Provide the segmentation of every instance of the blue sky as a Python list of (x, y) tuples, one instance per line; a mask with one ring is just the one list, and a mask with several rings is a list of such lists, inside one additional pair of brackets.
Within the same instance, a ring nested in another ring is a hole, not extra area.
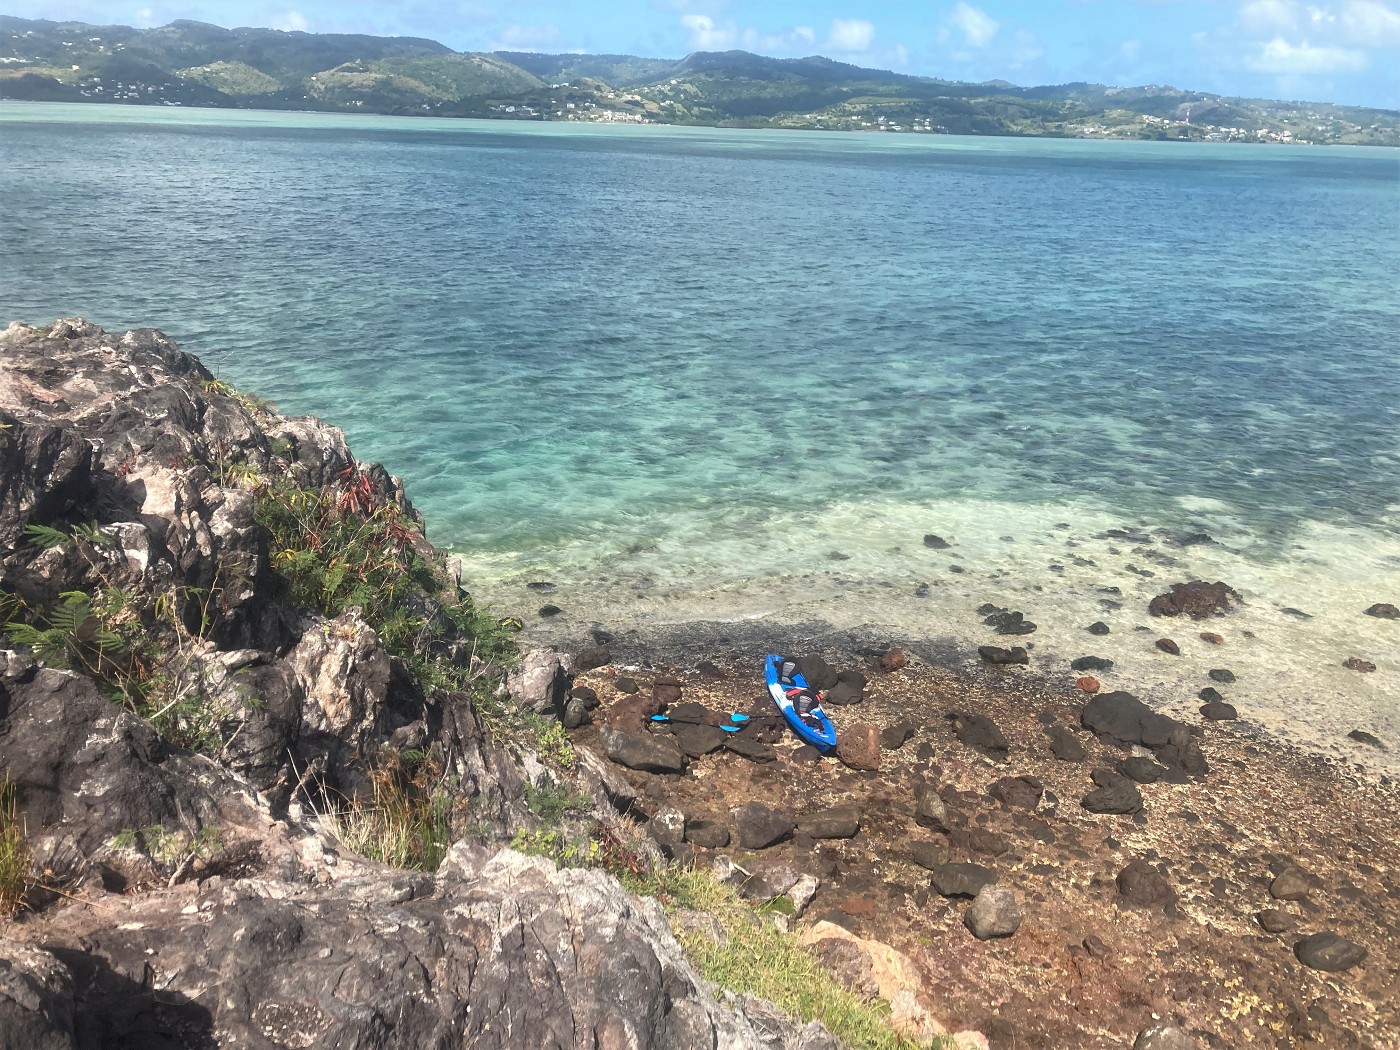
[(400, 3), (363, 0), (130, 0), (126, 5), (98, 0), (2, 0), (0, 14), (148, 26), (188, 17), (221, 25), (431, 37), (460, 50), (584, 51), (678, 57), (692, 51), (738, 48), (781, 57), (821, 54), (867, 66), (966, 80), (1006, 79), (1023, 85), (1085, 80), (1127, 85), (1166, 84), (1227, 94), (1321, 100), (1400, 108), (1400, 0), (925, 0), (921, 2), (838, 0), (416, 0)]

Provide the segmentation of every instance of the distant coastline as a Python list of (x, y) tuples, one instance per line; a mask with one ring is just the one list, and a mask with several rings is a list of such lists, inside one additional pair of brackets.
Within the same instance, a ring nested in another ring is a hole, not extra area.
[(739, 51), (694, 53), (678, 60), (622, 56), (509, 52), (459, 53), (431, 40), (219, 27), (185, 20), (150, 30), (0, 17), (0, 100), (469, 118), (522, 121), (873, 132), (879, 134), (952, 135), (1289, 144), (1400, 146), (1400, 112), (1327, 103), (1238, 98), (1155, 85), (1128, 87), (1083, 83), (1024, 87), (1001, 81), (969, 83), (869, 69), (816, 56), (800, 59), (775, 59)]

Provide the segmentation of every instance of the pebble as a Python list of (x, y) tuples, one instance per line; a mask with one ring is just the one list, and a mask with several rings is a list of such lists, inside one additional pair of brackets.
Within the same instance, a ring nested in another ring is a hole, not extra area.
[(1236, 683), (1237, 679), (1234, 673), (1228, 669), (1213, 669), (1208, 672), (1209, 677), (1215, 681), (1224, 684), (1231, 684)]
[(1373, 672), (1377, 669), (1375, 663), (1356, 657), (1352, 657), (1343, 662), (1343, 666), (1356, 671), (1363, 672)]

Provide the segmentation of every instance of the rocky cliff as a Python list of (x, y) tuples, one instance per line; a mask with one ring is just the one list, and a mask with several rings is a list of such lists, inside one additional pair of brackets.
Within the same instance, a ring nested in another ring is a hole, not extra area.
[[(656, 902), (631, 897), (604, 871), (567, 869), (501, 847), (509, 837), (538, 826), (538, 793), (554, 783), (529, 734), (490, 734), (521, 709), (503, 699), (508, 643), (460, 588), (395, 477), (354, 457), (339, 430), (310, 418), (288, 418), (221, 382), (155, 330), (111, 334), (77, 319), (43, 329), (16, 324), (0, 335), (0, 730), (0, 846), (27, 857), (23, 910), (0, 933), (0, 1050), (81, 1047), (834, 1047), (824, 1028), (790, 1022), (768, 1004), (715, 991), (688, 964)], [(572, 783), (598, 819), (620, 823), (611, 803), (627, 786), (582, 754)], [(386, 857), (393, 838), (436, 872), (398, 870), (351, 849), (368, 820)], [(563, 680), (559, 663), (533, 661), (517, 683), (547, 712)], [(629, 863), (651, 863), (644, 848)]]

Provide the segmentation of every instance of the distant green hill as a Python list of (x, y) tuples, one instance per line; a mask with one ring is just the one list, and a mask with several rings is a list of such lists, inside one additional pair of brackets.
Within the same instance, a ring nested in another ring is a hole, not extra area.
[(220, 27), (187, 20), (147, 30), (0, 16), (0, 98), (346, 111), (547, 120), (647, 122), (936, 134), (943, 133), (1400, 145), (1400, 112), (1318, 103), (1231, 98), (1161, 86), (1118, 87), (1084, 83), (1023, 87), (1000, 81), (975, 84), (868, 69), (818, 56), (778, 60), (741, 51), (699, 52), (675, 61), (624, 55), (539, 54), (522, 52), (458, 53), (433, 40)]

